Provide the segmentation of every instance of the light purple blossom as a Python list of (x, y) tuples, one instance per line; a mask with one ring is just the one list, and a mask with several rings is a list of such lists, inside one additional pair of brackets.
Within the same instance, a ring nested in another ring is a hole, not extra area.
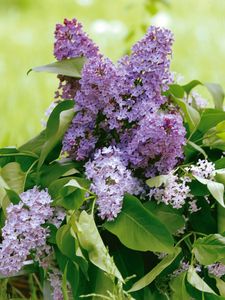
[(52, 269), (51, 267), (51, 272), (49, 272), (49, 278), (50, 284), (52, 288), (52, 295), (54, 300), (62, 300), (64, 299), (61, 286), (62, 286), (62, 274), (59, 269), (58, 269), (54, 267)]
[[(100, 57), (99, 49), (83, 30), (82, 24), (75, 19), (69, 20), (65, 19), (63, 24), (57, 24), (56, 27), (55, 33), (54, 54), (57, 60), (61, 60), (71, 58), (79, 57), (83, 56), (87, 58), (96, 57)], [(77, 79), (66, 76), (59, 75), (60, 82), (58, 91), (56, 93), (56, 98), (69, 99), (74, 99), (76, 93), (79, 88), (79, 82)]]
[(195, 176), (197, 176), (206, 179), (213, 179), (215, 175), (215, 164), (205, 159), (203, 160), (199, 159), (196, 165), (192, 165), (189, 167), (188, 167), (184, 169), (188, 172), (190, 172)]
[(57, 229), (61, 226), (62, 221), (64, 220), (66, 216), (66, 212), (64, 208), (58, 207), (54, 207), (53, 212), (53, 213), (52, 217), (48, 219), (48, 223), (50, 223), (54, 225)]
[(59, 60), (77, 57), (84, 56), (88, 58), (93, 57), (99, 55), (99, 49), (87, 35), (83, 30), (82, 24), (75, 19), (69, 20), (64, 18), (64, 24), (56, 24), (55, 36), (54, 53), (55, 57)]
[(117, 78), (116, 69), (112, 62), (108, 59), (96, 58), (91, 58), (85, 65), (82, 72), (82, 78), (80, 81), (80, 89), (76, 94), (76, 103), (75, 108), (76, 114), (69, 129), (66, 133), (63, 142), (63, 151), (69, 153), (71, 157), (75, 158), (77, 160), (83, 160), (89, 156), (94, 149), (99, 136), (99, 132), (102, 127), (102, 122), (107, 120), (107, 125), (105, 129), (108, 131), (114, 127), (118, 127), (116, 119), (112, 116), (115, 109), (114, 103), (116, 98), (118, 98), (116, 87)]
[(213, 275), (220, 278), (221, 277), (225, 275), (225, 265), (221, 263), (218, 262), (207, 266), (209, 274)]
[(168, 176), (167, 180), (163, 185), (162, 187), (156, 188), (152, 190), (151, 191), (151, 196), (153, 195), (155, 199), (159, 202), (163, 202), (164, 204), (169, 205), (169, 204), (174, 208), (178, 209), (182, 207), (185, 203), (186, 199), (189, 197), (190, 193), (190, 189), (188, 185), (187, 186), (187, 182), (189, 182), (189, 178), (183, 177), (178, 178), (178, 175), (175, 175), (171, 173)]
[(97, 203), (99, 214), (102, 219), (112, 220), (117, 217), (121, 210), (122, 209), (123, 197), (125, 193), (129, 193), (137, 195), (142, 192), (142, 188), (138, 179), (134, 178), (131, 174), (131, 171), (126, 168), (126, 166), (121, 158), (121, 152), (117, 148), (113, 147), (108, 147), (97, 151), (94, 156), (93, 160), (86, 163), (85, 166), (85, 173), (88, 179), (91, 179), (92, 181), (90, 188), (97, 196)]
[(126, 56), (121, 59), (119, 63), (119, 69), (124, 78), (122, 89), (122, 93), (125, 95), (130, 95), (127, 107), (127, 114), (129, 121), (140, 120), (147, 114), (155, 111), (166, 101), (166, 97), (162, 96), (162, 91), (164, 91), (168, 88), (168, 84), (172, 82), (172, 76), (169, 70), (171, 50), (173, 39), (172, 33), (168, 30), (151, 26), (144, 37), (132, 47), (132, 51), (130, 56)]
[(7, 209), (7, 219), (3, 228), (2, 229), (2, 235), (3, 239), (0, 251), (0, 273), (4, 275), (9, 275), (19, 271), (22, 267), (28, 255), (37, 248), (42, 247), (46, 244), (46, 239), (48, 235), (48, 229), (41, 226), (52, 216), (52, 209), (50, 206), (52, 200), (46, 189), (41, 191), (35, 186), (34, 188), (20, 194), (21, 201), (16, 205), (10, 204)]
[(140, 122), (138, 127), (132, 130), (128, 130), (122, 137), (121, 142), (121, 149), (123, 150), (124, 156), (126, 156), (132, 167), (145, 169), (145, 173), (147, 177), (153, 176), (158, 173), (166, 173), (172, 169), (183, 157), (183, 147), (185, 143), (185, 130), (183, 126), (182, 119), (179, 114), (175, 114), (159, 112), (157, 113), (147, 114)]
[(187, 99), (188, 104), (193, 104), (197, 106), (197, 108), (201, 109), (206, 108), (208, 104), (207, 100), (202, 97), (199, 93), (193, 91), (193, 93), (192, 91)]
[(197, 200), (194, 199), (194, 200), (189, 201), (189, 206), (188, 210), (191, 214), (196, 212), (200, 210), (201, 210), (201, 208), (197, 206)]

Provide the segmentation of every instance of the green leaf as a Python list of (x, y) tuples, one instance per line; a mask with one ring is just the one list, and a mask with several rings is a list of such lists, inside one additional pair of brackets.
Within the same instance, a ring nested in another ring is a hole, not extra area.
[[(0, 170), (0, 174), (1, 178), (0, 185), (2, 181), (2, 187), (7, 187), (14, 191), (18, 194), (22, 193), (24, 188), (24, 185), (26, 177), (26, 173), (24, 173), (21, 169), (21, 165), (16, 162), (10, 162), (2, 168)], [(4, 181), (4, 185), (3, 183)]]
[[(78, 178), (76, 179), (75, 178), (71, 179), (66, 185), (65, 183), (65, 187), (69, 186), (77, 188), (88, 192), (88, 188), (87, 190), (86, 186), (89, 185), (87, 180), (86, 183), (88, 184), (82, 185), (78, 182), (79, 179)], [(80, 180), (81, 182), (81, 179)]]
[(225, 232), (225, 208), (220, 206), (219, 204), (217, 207), (217, 223), (218, 233), (222, 233)]
[(201, 183), (207, 186), (207, 187), (211, 194), (217, 201), (222, 207), (225, 207), (224, 198), (224, 185), (221, 183), (206, 179), (202, 178), (198, 176), (194, 175), (195, 178)]
[(187, 274), (187, 281), (194, 287), (198, 290), (202, 292), (204, 292), (216, 295), (216, 294), (207, 284), (196, 272), (194, 267), (192, 266), (190, 266), (188, 271)]
[(213, 83), (205, 83), (204, 85), (206, 86), (208, 90), (211, 94), (213, 98), (215, 106), (216, 109), (220, 109), (223, 110), (224, 94), (223, 87), (222, 89), (221, 85)]
[(33, 68), (28, 71), (28, 75), (31, 71), (40, 72), (44, 72), (53, 73), (66, 76), (78, 78), (81, 78), (81, 73), (84, 63), (85, 65), (86, 59), (83, 57), (80, 57), (76, 58), (66, 59), (49, 64)]
[(183, 98), (184, 96), (184, 91), (183, 87), (177, 84), (172, 84), (169, 86), (169, 90), (165, 92), (168, 92), (174, 96), (178, 98)]
[(22, 152), (30, 152), (35, 154), (39, 156), (41, 152), (43, 146), (46, 141), (46, 130), (43, 130), (42, 132), (35, 137), (30, 140), (26, 143), (19, 147), (19, 151)]
[(185, 281), (187, 273), (188, 272), (184, 272), (179, 275), (171, 280), (170, 285), (170, 289), (171, 287), (172, 293), (171, 300), (190, 300), (190, 296), (187, 291), (186, 288)]
[(68, 264), (66, 264), (63, 274), (62, 279), (62, 287), (63, 299), (65, 300), (69, 300), (67, 285), (67, 270)]
[(208, 157), (206, 153), (200, 146), (189, 140), (187, 142), (188, 146), (189, 145), (198, 152), (201, 152), (199, 153), (203, 154), (203, 155), (207, 160), (207, 156)]
[(39, 177), (42, 185), (47, 187), (48, 186), (53, 182), (62, 176), (70, 176), (79, 173), (78, 169), (79, 165), (79, 164), (69, 159), (63, 159), (61, 160), (55, 161), (49, 165), (45, 165), (41, 168)]
[(21, 200), (19, 196), (16, 192), (12, 190), (6, 189), (6, 193), (11, 203), (15, 204), (14, 205), (18, 204)]
[(207, 183), (207, 187), (212, 195), (218, 202), (221, 206), (225, 207), (224, 198), (224, 185), (220, 183), (212, 181), (210, 181)]
[(225, 234), (212, 234), (202, 238), (197, 239), (193, 245), (193, 249), (192, 251), (199, 262), (204, 265), (209, 265), (216, 262), (220, 262), (225, 263)]
[(62, 111), (68, 110), (73, 108), (74, 106), (74, 101), (70, 100), (65, 100), (61, 102), (53, 109), (53, 110), (51, 113), (47, 122), (46, 128), (46, 132), (47, 138), (49, 138), (56, 133), (59, 127), (60, 123), (60, 115)]
[(214, 127), (220, 122), (225, 120), (225, 112), (220, 110), (212, 109), (205, 109), (201, 115), (201, 119), (196, 131), (193, 135), (191, 139), (193, 141), (194, 141), (202, 137), (203, 134), (207, 132), (210, 128)]
[(179, 248), (174, 248), (174, 252), (175, 253), (169, 254), (164, 258), (161, 260), (159, 264), (155, 266), (152, 270), (134, 284), (129, 291), (130, 292), (138, 291), (138, 290), (142, 289), (148, 285), (155, 280), (156, 277), (166, 268), (173, 262), (180, 252), (182, 250)]
[(86, 211), (82, 211), (79, 218), (79, 222), (77, 224), (78, 231), (77, 233), (80, 244), (83, 249), (87, 251), (90, 261), (99, 268), (107, 273), (116, 277), (123, 282), (123, 279), (113, 260), (110, 256), (102, 240), (95, 223), (93, 216), (86, 213)]
[(221, 279), (219, 277), (213, 276), (209, 276), (215, 279), (216, 281), (216, 285), (219, 291), (221, 296), (225, 297), (225, 282)]
[(200, 81), (196, 80), (192, 80), (191, 82), (187, 83), (187, 84), (182, 86), (186, 93), (189, 94), (193, 88), (194, 88), (199, 85), (203, 85), (202, 84)]
[(71, 185), (68, 185), (68, 183), (66, 183), (60, 192), (61, 196), (59, 196), (56, 202), (56, 204), (63, 207), (68, 210), (74, 210), (79, 209), (85, 200), (86, 191), (84, 188), (80, 189)]
[(225, 168), (225, 157), (223, 157), (219, 159), (214, 162), (215, 164), (216, 169), (221, 169)]
[(178, 210), (171, 207), (162, 203), (156, 203), (156, 201), (149, 201), (144, 204), (144, 207), (147, 209), (156, 217), (161, 221), (161, 223), (165, 225), (170, 233), (173, 234), (179, 229), (183, 227), (185, 223), (185, 221), (183, 217)]
[(123, 203), (123, 207), (120, 213), (114, 221), (106, 222), (103, 226), (109, 231), (118, 237), (121, 242), (127, 247), (134, 250), (145, 251), (156, 251), (169, 253), (173, 252), (173, 239), (171, 235), (164, 225), (150, 212), (145, 208), (137, 198), (131, 195), (125, 195)]
[(163, 184), (166, 184), (170, 176), (168, 175), (158, 175), (160, 176), (153, 177), (147, 180), (146, 179), (146, 184), (150, 187), (159, 187)]
[[(70, 107), (73, 107), (74, 103), (72, 100), (65, 100), (55, 107), (51, 114), (49, 118), (49, 122), (47, 123), (46, 134), (46, 141), (43, 146), (41, 151), (39, 160), (38, 165), (38, 170), (41, 167), (48, 155), (61, 140), (69, 126), (71, 122), (74, 115), (74, 110)], [(54, 129), (51, 128), (53, 125)]]
[(192, 132), (196, 129), (200, 122), (200, 116), (199, 112), (188, 104), (183, 100), (176, 98), (174, 98), (175, 103), (177, 103), (182, 110), (184, 114), (186, 120), (189, 126), (191, 132)]
[(59, 228), (56, 234), (56, 242), (58, 247), (62, 253), (72, 259), (75, 257), (75, 254), (78, 247), (78, 244), (76, 244), (76, 240), (74, 238), (71, 234), (71, 226), (68, 224), (66, 224)]

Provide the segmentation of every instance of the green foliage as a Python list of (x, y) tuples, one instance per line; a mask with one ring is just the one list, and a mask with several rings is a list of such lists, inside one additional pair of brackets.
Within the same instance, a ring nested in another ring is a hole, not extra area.
[[(165, 226), (150, 212), (146, 209), (136, 197), (129, 195), (124, 196), (123, 208), (116, 220), (104, 223), (104, 227), (112, 233), (116, 235), (125, 246), (129, 248), (134, 250), (145, 251), (156, 251), (169, 253), (173, 252), (173, 239), (171, 235)], [(128, 234), (132, 231), (132, 235)]]
[(193, 245), (193, 252), (196, 258), (201, 264), (205, 265), (209, 265), (214, 263), (215, 262), (221, 262), (225, 264), (225, 234), (212, 234), (205, 237), (197, 239)]
[(29, 70), (28, 73), (32, 71), (39, 72), (44, 72), (53, 73), (57, 74), (71, 77), (80, 78), (81, 76), (81, 74), (82, 68), (85, 62), (85, 58), (70, 58), (72, 59), (68, 59), (60, 61), (55, 62), (51, 64), (48, 64), (43, 66), (35, 67)]
[(155, 278), (165, 269), (173, 262), (180, 252), (182, 250), (179, 248), (174, 248), (174, 253), (170, 254), (169, 254), (164, 258), (163, 258), (159, 264), (155, 267), (147, 274), (133, 285), (129, 292), (132, 292), (137, 291), (147, 286), (151, 283), (152, 283)]

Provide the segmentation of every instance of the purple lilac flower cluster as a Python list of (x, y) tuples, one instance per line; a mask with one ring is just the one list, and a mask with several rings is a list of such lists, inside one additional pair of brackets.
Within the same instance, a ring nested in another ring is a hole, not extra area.
[(97, 203), (100, 217), (103, 219), (112, 220), (117, 217), (118, 214), (121, 210), (123, 201), (123, 197), (125, 193), (129, 193), (137, 195), (142, 192), (142, 188), (138, 179), (132, 177), (131, 171), (127, 169), (124, 163), (121, 159), (121, 152), (117, 148), (109, 146), (111, 147), (101, 149), (96, 152), (92, 161), (88, 161), (85, 165), (86, 174), (87, 178), (92, 180), (91, 190), (98, 195)]
[(219, 277), (219, 278), (225, 275), (225, 265), (221, 263), (218, 262), (207, 266), (209, 274), (213, 275), (214, 276)]
[(175, 175), (171, 173), (167, 175), (167, 181), (164, 183), (162, 187), (152, 189), (150, 192), (150, 199), (152, 195), (158, 202), (162, 202), (167, 205), (170, 204), (173, 208), (178, 209), (182, 207), (185, 203), (186, 199), (191, 196), (190, 193), (190, 189), (188, 185), (186, 184), (190, 181), (189, 177), (178, 177), (178, 174)]
[(71, 21), (65, 20), (63, 25), (57, 25), (55, 35), (56, 39), (54, 53), (58, 60), (74, 57), (83, 56), (89, 58), (82, 71), (82, 78), (78, 83), (76, 79), (68, 78), (63, 85), (61, 80), (62, 93), (57, 95), (62, 98), (72, 98), (76, 101), (75, 109), (76, 113), (71, 125), (64, 137), (63, 144), (63, 151), (68, 153), (73, 158), (77, 160), (84, 160), (94, 153), (99, 147), (114, 145), (121, 149), (130, 167), (136, 169), (145, 169), (147, 176), (157, 173), (170, 171), (183, 156), (182, 150), (185, 140), (185, 130), (182, 123), (182, 119), (176, 108), (171, 105), (162, 93), (172, 81), (172, 76), (169, 70), (171, 50), (173, 39), (171, 31), (151, 26), (146, 35), (137, 43), (133, 46), (131, 55), (123, 57), (116, 67), (112, 62), (101, 55), (97, 47), (85, 34), (76, 19)]
[(50, 218), (52, 217), (53, 212), (50, 206), (52, 199), (46, 190), (41, 191), (35, 186), (34, 188), (20, 194), (21, 201), (17, 205), (10, 204), (7, 208), (7, 218), (5, 225), (2, 229), (2, 236), (3, 240), (0, 246), (0, 273), (4, 275), (9, 275), (19, 271), (23, 266), (27, 258), (27, 256), (40, 247), (41, 249), (46, 243), (46, 239), (48, 235), (48, 229), (41, 226)]
[(185, 130), (182, 123), (182, 117), (177, 113), (173, 114), (169, 113), (159, 112), (157, 113), (147, 114), (139, 123), (138, 127), (130, 132), (128, 129), (121, 139), (121, 147), (125, 155), (133, 168), (145, 168), (145, 173), (147, 177), (153, 176), (157, 171), (161, 174), (166, 173), (174, 167), (183, 156), (183, 151), (182, 149), (185, 142), (184, 138), (185, 134)]
[(64, 299), (61, 286), (62, 286), (62, 274), (59, 269), (58, 269), (54, 267), (50, 270), (53, 271), (49, 273), (49, 278), (50, 284), (52, 288), (52, 295), (54, 300), (62, 300)]

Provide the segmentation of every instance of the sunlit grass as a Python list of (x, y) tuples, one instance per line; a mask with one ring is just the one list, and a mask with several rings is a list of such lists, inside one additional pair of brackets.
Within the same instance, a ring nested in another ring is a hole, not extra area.
[[(53, 99), (57, 83), (54, 75), (32, 73), (27, 77), (26, 72), (30, 67), (50, 62), (54, 60), (52, 53), (53, 45), (53, 35), (55, 23), (62, 21), (64, 17), (76, 17), (84, 24), (85, 28), (98, 44), (103, 52), (115, 61), (124, 53), (129, 45), (142, 34), (140, 29), (142, 24), (151, 25), (150, 17), (144, 10), (143, 6), (144, 0), (137, 1), (133, 0), (70, 0), (60, 1), (48, 0), (31, 1), (25, 0), (6, 1), (0, 7), (0, 76), (1, 80), (0, 93), (1, 128), (0, 135), (0, 146), (13, 145), (19, 145), (42, 129), (40, 121), (45, 111)], [(225, 40), (224, 36), (225, 20), (223, 14), (225, 10), (225, 0), (202, 0), (198, 1), (192, 0), (186, 1), (172, 0), (169, 8), (162, 7), (162, 12), (153, 20), (158, 24), (166, 25), (172, 29), (175, 35), (174, 51), (172, 69), (184, 75), (186, 81), (197, 78), (203, 81), (211, 81), (218, 82), (225, 86), (225, 62), (224, 58), (225, 48)], [(136, 32), (132, 40), (126, 40), (125, 36), (132, 31)]]

